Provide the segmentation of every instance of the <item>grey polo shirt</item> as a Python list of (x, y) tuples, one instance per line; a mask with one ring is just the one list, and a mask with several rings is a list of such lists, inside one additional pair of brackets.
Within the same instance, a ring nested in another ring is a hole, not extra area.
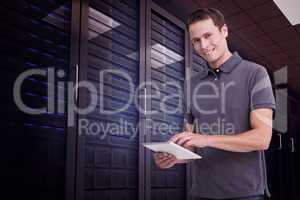
[[(275, 109), (275, 102), (271, 85), (267, 72), (264, 67), (249, 61), (243, 59), (235, 52), (218, 70), (206, 69), (195, 75), (189, 80), (190, 86), (186, 88), (186, 108), (185, 117), (188, 123), (192, 124), (194, 123), (197, 133), (211, 135), (229, 135), (236, 134), (250, 130), (250, 112), (255, 109), (260, 108), (266, 108)], [(199, 148), (195, 151), (204, 158), (192, 162), (192, 182), (191, 195), (199, 197), (220, 199), (242, 197), (263, 194), (267, 189), (264, 151), (255, 151), (244, 153), (233, 152), (207, 147), (205, 148)]]

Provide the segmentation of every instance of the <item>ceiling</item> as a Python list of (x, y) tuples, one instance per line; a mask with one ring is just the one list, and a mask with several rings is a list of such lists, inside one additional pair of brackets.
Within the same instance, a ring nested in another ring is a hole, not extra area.
[(288, 83), (289, 95), (300, 100), (300, 78), (297, 77), (300, 76), (300, 25), (292, 26), (272, 0), (152, 0), (155, 2), (178, 18), (185, 22), (189, 14), (200, 7), (213, 7), (222, 11), (225, 17), (229, 30), (229, 37), (228, 37), (230, 49), (238, 51), (241, 56), (247, 59), (263, 65), (271, 72), (273, 72), (286, 66), (288, 66)]

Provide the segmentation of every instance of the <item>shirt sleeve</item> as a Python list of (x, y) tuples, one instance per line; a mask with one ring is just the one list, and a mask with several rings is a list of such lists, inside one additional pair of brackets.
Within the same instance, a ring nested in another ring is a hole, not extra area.
[(270, 79), (266, 70), (264, 67), (259, 67), (254, 76), (252, 80), (250, 92), (251, 104), (251, 111), (255, 109), (262, 108), (269, 108), (273, 110), (274, 111), (276, 107), (275, 100)]
[(191, 99), (190, 90), (189, 92), (190, 88), (187, 86), (189, 85), (187, 81), (187, 79), (184, 83), (184, 89), (183, 106), (184, 118), (185, 122), (189, 124), (193, 124), (195, 119), (192, 113), (191, 108)]

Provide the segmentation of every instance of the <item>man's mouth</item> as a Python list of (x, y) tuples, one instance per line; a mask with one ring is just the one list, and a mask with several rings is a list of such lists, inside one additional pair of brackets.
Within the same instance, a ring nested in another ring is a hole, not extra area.
[(207, 56), (211, 55), (215, 49), (214, 47), (213, 49), (212, 49), (208, 51), (203, 52), (204, 55)]

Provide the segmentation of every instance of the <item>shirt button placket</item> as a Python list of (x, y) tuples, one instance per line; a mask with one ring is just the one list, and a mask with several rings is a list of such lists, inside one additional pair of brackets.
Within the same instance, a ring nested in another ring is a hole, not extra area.
[(217, 81), (218, 80), (218, 76), (217, 78), (219, 71), (219, 69), (216, 69), (215, 79), (213, 80)]

